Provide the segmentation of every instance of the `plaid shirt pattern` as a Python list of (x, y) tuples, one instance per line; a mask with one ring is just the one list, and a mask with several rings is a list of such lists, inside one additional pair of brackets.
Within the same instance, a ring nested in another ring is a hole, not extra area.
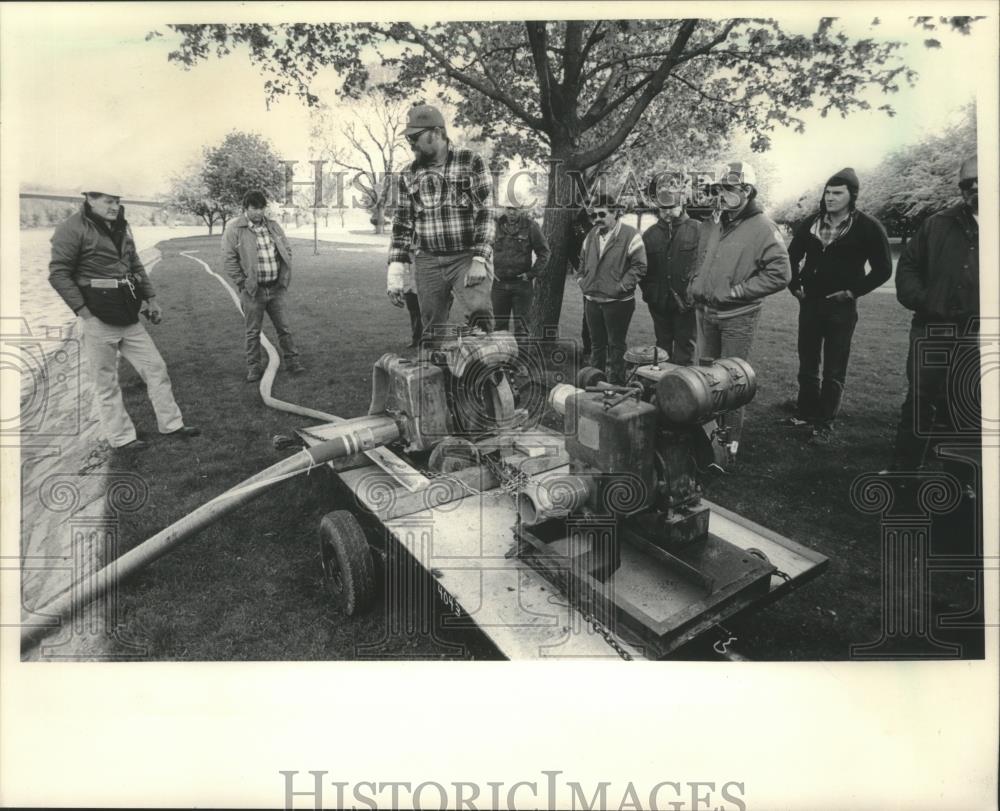
[(263, 222), (259, 225), (250, 222), (249, 227), (256, 237), (258, 266), (257, 267), (257, 283), (269, 283), (277, 281), (280, 269), (276, 247), (268, 229), (267, 223)]
[(448, 254), (468, 251), (487, 262), (492, 259), (495, 224), (492, 208), (492, 188), (491, 177), (482, 158), (470, 150), (449, 148), (443, 169), (410, 165), (398, 178), (398, 204), (393, 221), (389, 262), (409, 262), (411, 245), (434, 254)]
[(854, 213), (853, 211), (838, 225), (834, 226), (831, 221), (828, 214), (822, 216), (817, 219), (814, 224), (812, 230), (814, 234), (821, 242), (825, 248), (846, 234), (850, 229), (854, 221)]

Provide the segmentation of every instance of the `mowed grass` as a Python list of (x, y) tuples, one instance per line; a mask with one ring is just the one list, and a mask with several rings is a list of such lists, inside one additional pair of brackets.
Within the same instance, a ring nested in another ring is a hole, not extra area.
[[(739, 468), (712, 484), (709, 498), (831, 558), (828, 572), (778, 602), (738, 621), (739, 649), (754, 659), (844, 659), (851, 644), (869, 642), (880, 636), (880, 521), (851, 506), (851, 484), (860, 473), (881, 469), (887, 460), (905, 387), (904, 366), (909, 315), (890, 294), (875, 293), (862, 299), (842, 415), (834, 444), (819, 449), (805, 444), (803, 435), (780, 425), (782, 402), (796, 394), (797, 302), (784, 292), (767, 300), (751, 361), (758, 374), (758, 394), (749, 407)], [(476, 630), (451, 631), (440, 640), (415, 634), (386, 635), (387, 621), (381, 606), (366, 616), (349, 620), (333, 608), (322, 588), (317, 539), (319, 521), (327, 510), (351, 507), (350, 496), (323, 470), (288, 481), (202, 532), (125, 584), (119, 596), (123, 638), (142, 642), (149, 658), (197, 660), (283, 660), (356, 658), (358, 645), (375, 644), (375, 655), (400, 658), (451, 656), (491, 659), (496, 651)], [(168, 364), (175, 392), (187, 422), (203, 429), (202, 437), (188, 441), (160, 438), (141, 381), (124, 363), (122, 377), (127, 407), (153, 447), (140, 454), (116, 454), (112, 467), (133, 470), (148, 482), (149, 498), (139, 511), (121, 516), (122, 552), (289, 453), (272, 449), (271, 437), (314, 422), (264, 407), (254, 384), (245, 383), (242, 318), (218, 281), (179, 251), (194, 251), (219, 273), (218, 236), (163, 242), (163, 258), (153, 274), (166, 319), (150, 330)], [(386, 351), (404, 352), (410, 335), (406, 311), (391, 307), (385, 296), (385, 254), (379, 247), (322, 244), (314, 257), (311, 242), (294, 239), (295, 271), (288, 300), (290, 319), (308, 374), (296, 378), (279, 371), (273, 393), (278, 398), (346, 417), (364, 415), (369, 401), (372, 363)], [(564, 336), (578, 338), (582, 307), (575, 285), (568, 285), (562, 320)], [(630, 334), (630, 344), (652, 344), (652, 325), (644, 304), (639, 303)], [(277, 343), (268, 320), (264, 331)]]

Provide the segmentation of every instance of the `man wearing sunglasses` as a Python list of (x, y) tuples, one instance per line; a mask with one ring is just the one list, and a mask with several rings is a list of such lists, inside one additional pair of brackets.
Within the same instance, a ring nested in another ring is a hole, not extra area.
[(642, 237), (636, 229), (620, 221), (622, 210), (616, 201), (601, 195), (592, 202), (590, 214), (594, 226), (585, 238), (580, 252), (578, 281), (584, 296), (585, 316), (592, 340), (591, 364), (606, 374), (609, 383), (620, 385), (625, 383), (625, 354), (628, 329), (635, 307), (635, 289), (646, 272), (646, 253)]
[(411, 247), (414, 251), (414, 278), (421, 311), (425, 339), (433, 342), (449, 319), (452, 296), (465, 312), (469, 323), (492, 332), (491, 271), (495, 225), (491, 207), (491, 178), (483, 158), (470, 150), (453, 148), (447, 136), (444, 119), (440, 111), (430, 105), (419, 105), (410, 110), (405, 134), (415, 158), (398, 179), (398, 204), (393, 221), (392, 238), (388, 260), (387, 293), (394, 306), (405, 307), (404, 286)]
[[(757, 201), (756, 176), (752, 167), (742, 161), (733, 161), (724, 166), (710, 190), (715, 203), (712, 218), (700, 227), (698, 255), (701, 263), (689, 287), (690, 298), (697, 304), (698, 346), (700, 358), (706, 360), (736, 357), (752, 362), (751, 351), (764, 298), (785, 288), (790, 281), (790, 262), (784, 241), (773, 222), (764, 214)], [(729, 455), (732, 463), (739, 448), (745, 409), (740, 408), (729, 423)]]
[(979, 274), (978, 166), (975, 155), (962, 162), (959, 172), (960, 202), (925, 220), (902, 253), (897, 266), (895, 279), (898, 301), (914, 313), (911, 326), (907, 370), (908, 388), (898, 427), (893, 464), (894, 470), (916, 470), (923, 466), (932, 424), (945, 428), (949, 434), (963, 433), (961, 426), (949, 424), (953, 417), (947, 401), (950, 392), (953, 403), (976, 426), (970, 437), (978, 447), (981, 398), (979, 350), (975, 334), (980, 313)]

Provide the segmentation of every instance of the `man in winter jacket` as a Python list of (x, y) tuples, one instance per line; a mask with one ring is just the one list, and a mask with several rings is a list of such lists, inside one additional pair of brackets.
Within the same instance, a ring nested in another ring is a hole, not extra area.
[(491, 294), (496, 329), (514, 331), (519, 337), (526, 334), (526, 324), (531, 303), (534, 281), (546, 267), (550, 254), (549, 246), (538, 224), (525, 212), (514, 205), (507, 205), (496, 221), (496, 233), (494, 241), (494, 265), (495, 279)]
[[(856, 209), (859, 181), (853, 168), (844, 168), (827, 181), (818, 213), (808, 218), (797, 230), (789, 248), (792, 276), (789, 289), (799, 300), (798, 354), (799, 358), (797, 413), (791, 424), (814, 423), (811, 444), (824, 444), (828, 441), (840, 407), (854, 330), (857, 322), (857, 299), (883, 284), (892, 275), (891, 256), (886, 232), (877, 220)], [(866, 273), (866, 261), (871, 269)]]
[[(973, 155), (960, 165), (959, 180), (962, 202), (926, 219), (904, 249), (897, 266), (895, 281), (898, 301), (913, 312), (907, 363), (908, 390), (901, 412), (892, 467), (897, 470), (913, 470), (922, 467), (933, 423), (953, 435), (966, 435), (970, 445), (980, 446), (981, 388), (978, 339), (979, 299), (978, 161)], [(960, 412), (957, 426), (949, 404)]]
[(267, 216), (268, 200), (261, 190), (246, 192), (243, 201), (243, 213), (228, 224), (222, 238), (222, 255), (224, 269), (239, 290), (245, 319), (245, 346), (248, 371), (246, 381), (253, 382), (260, 380), (263, 373), (260, 354), (260, 336), (264, 313), (268, 314), (277, 333), (287, 371), (296, 375), (304, 372), (287, 319), (285, 299), (291, 278), (291, 248), (280, 225)]
[(682, 195), (674, 192), (661, 192), (658, 196), (658, 220), (642, 234), (648, 262), (647, 274), (639, 284), (653, 321), (657, 345), (668, 352), (671, 364), (691, 365), (696, 355), (696, 318), (693, 305), (687, 300), (687, 287), (695, 270), (699, 233), (699, 223), (687, 216)]
[(595, 224), (585, 238), (580, 253), (578, 281), (585, 298), (585, 314), (592, 341), (591, 364), (606, 374), (609, 383), (620, 385), (625, 383), (625, 354), (628, 329), (635, 307), (635, 288), (646, 273), (646, 251), (638, 230), (620, 221), (622, 210), (612, 199), (602, 196), (591, 202), (591, 219)]
[[(698, 350), (702, 360), (736, 357), (752, 362), (751, 350), (764, 297), (780, 291), (787, 286), (790, 278), (789, 257), (782, 238), (773, 222), (765, 215), (757, 202), (756, 177), (753, 168), (744, 162), (736, 161), (725, 165), (711, 189), (715, 201), (712, 218), (701, 225), (699, 240), (699, 268), (689, 287), (689, 296), (697, 304)], [(744, 419), (744, 409), (740, 407), (729, 426), (729, 454), (733, 461), (738, 450)]]
[(111, 447), (142, 451), (148, 444), (137, 436), (135, 427), (125, 408), (118, 378), (118, 353), (135, 368), (145, 383), (160, 433), (183, 438), (200, 434), (199, 429), (185, 425), (175, 399), (165, 363), (148, 333), (138, 320), (142, 299), (147, 302), (146, 314), (155, 325), (161, 322), (162, 311), (155, 299), (155, 291), (140, 259), (120, 201), (120, 192), (108, 182), (101, 186), (112, 191), (86, 191), (82, 208), (59, 225), (52, 237), (49, 282), (78, 317), (83, 347), (94, 380), (95, 398), (99, 404), (101, 427)]

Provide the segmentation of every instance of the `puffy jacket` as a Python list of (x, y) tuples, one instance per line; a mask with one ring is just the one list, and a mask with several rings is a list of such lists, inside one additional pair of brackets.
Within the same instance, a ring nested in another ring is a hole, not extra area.
[(774, 223), (764, 215), (755, 200), (751, 200), (735, 219), (730, 220), (724, 213), (719, 222), (707, 221), (700, 227), (698, 271), (689, 287), (689, 296), (697, 303), (724, 310), (743, 308), (785, 288), (790, 280), (790, 266), (788, 253), (783, 240)]
[(687, 307), (687, 288), (696, 269), (697, 252), (699, 237), (699, 223), (688, 216), (686, 212), (674, 223), (659, 219), (642, 234), (648, 262), (647, 273), (640, 283), (644, 298), (651, 306), (662, 309), (673, 303), (682, 308)]
[[(254, 294), (257, 288), (257, 237), (250, 228), (250, 223), (246, 215), (240, 215), (228, 224), (222, 237), (222, 253), (224, 270), (238, 288), (245, 288), (250, 295)], [(277, 249), (279, 265), (278, 286), (285, 288), (289, 288), (291, 275), (291, 248), (281, 226), (273, 220), (265, 218), (266, 226)]]
[(154, 288), (139, 258), (131, 231), (124, 217), (124, 207), (120, 208), (118, 218), (113, 227), (123, 231), (120, 250), (112, 237), (111, 226), (105, 227), (91, 219), (89, 204), (85, 201), (80, 211), (70, 216), (57, 227), (50, 241), (52, 247), (48, 278), (51, 285), (73, 311), (77, 312), (86, 304), (80, 289), (80, 279), (123, 279), (131, 273), (142, 297), (149, 300), (155, 296)]
[(600, 253), (599, 238), (599, 227), (594, 227), (585, 237), (581, 251), (580, 264), (580, 286), (584, 295), (610, 299), (626, 299), (633, 295), (636, 287), (645, 274), (647, 265), (645, 249), (642, 238), (637, 229), (619, 222), (614, 233), (605, 245), (604, 253)]
[(895, 280), (898, 300), (905, 307), (916, 312), (916, 319), (925, 321), (942, 320), (961, 320), (980, 313), (979, 292), (978, 226), (965, 204), (960, 204), (926, 219), (904, 249), (897, 266)]
[[(538, 224), (525, 214), (514, 214), (504, 213), (496, 220), (496, 235), (494, 241), (494, 270), (497, 281), (504, 282), (513, 281), (522, 275), (527, 274), (529, 278), (536, 278), (546, 267), (550, 254), (549, 246)], [(532, 252), (536, 256), (532, 264)]]
[[(890, 278), (892, 271), (890, 248), (885, 230), (877, 220), (860, 211), (854, 211), (854, 220), (848, 231), (825, 247), (813, 229), (820, 215), (816, 214), (809, 218), (798, 228), (788, 250), (792, 269), (792, 280), (789, 287), (793, 292), (801, 287), (808, 298), (824, 298), (830, 294), (848, 289), (857, 299), (881, 285)], [(872, 269), (866, 275), (865, 268), (866, 260)], [(805, 263), (800, 272), (799, 265), (804, 255)]]

